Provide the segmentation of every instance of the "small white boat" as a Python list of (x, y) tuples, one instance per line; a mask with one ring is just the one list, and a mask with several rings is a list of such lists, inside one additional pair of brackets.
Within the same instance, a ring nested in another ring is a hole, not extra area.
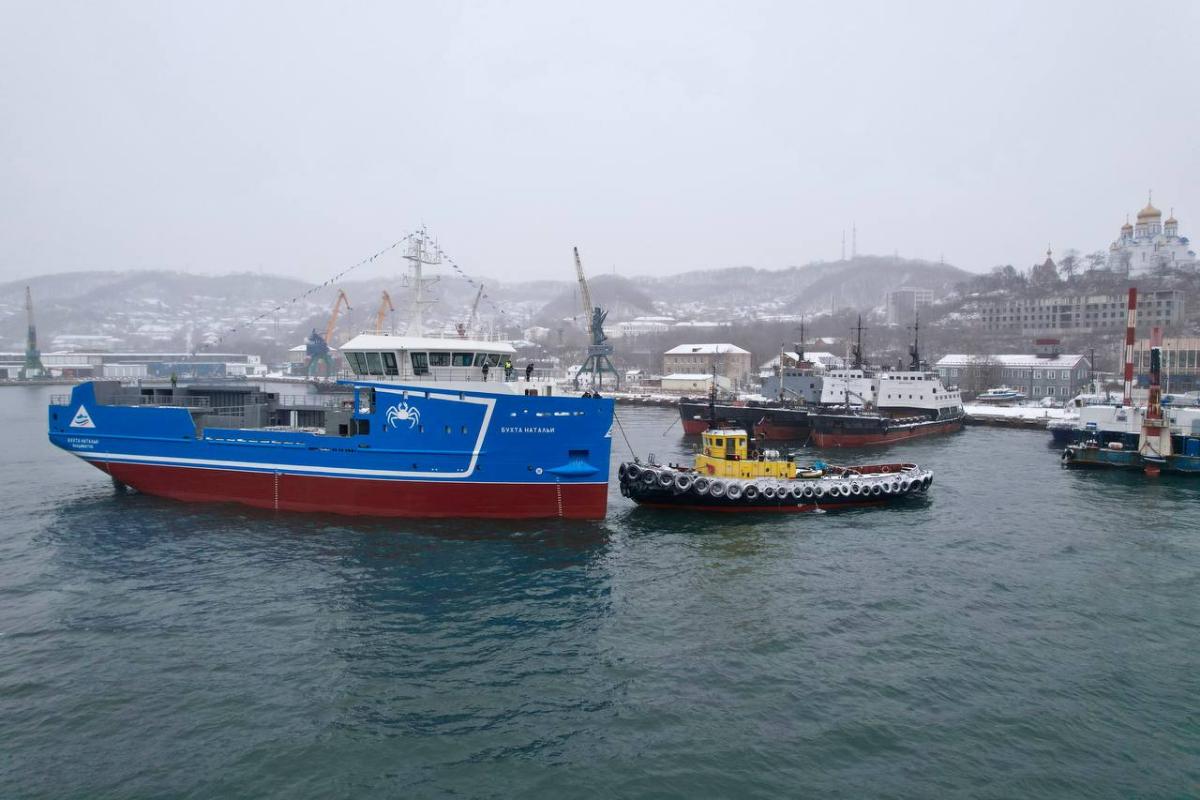
[(1017, 402), (1025, 399), (1026, 395), (1018, 390), (1005, 386), (989, 389), (981, 393), (975, 398), (975, 402), (982, 403), (994, 403)]

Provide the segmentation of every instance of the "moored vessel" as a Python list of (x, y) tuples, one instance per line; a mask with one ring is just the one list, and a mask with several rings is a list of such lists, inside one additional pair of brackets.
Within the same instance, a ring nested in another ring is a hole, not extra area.
[(947, 389), (936, 372), (924, 369), (919, 354), (919, 339), (915, 338), (910, 350), (911, 362), (909, 370), (881, 371), (875, 375), (869, 399), (861, 409), (846, 407), (811, 414), (812, 442), (819, 447), (855, 447), (887, 444), (922, 437), (956, 432), (963, 428), (965, 416), (960, 393), (957, 389)]
[(834, 466), (818, 462), (804, 466), (774, 450), (752, 451), (746, 430), (714, 428), (702, 434), (703, 449), (692, 466), (631, 462), (622, 463), (617, 470), (622, 494), (640, 505), (726, 512), (806, 512), (897, 503), (927, 492), (934, 478), (931, 471), (910, 463), (892, 463)]
[[(1200, 474), (1200, 411), (1189, 409), (1172, 410), (1162, 403), (1161, 389), (1162, 331), (1155, 326), (1151, 335), (1150, 362), (1150, 382), (1147, 406), (1143, 409), (1130, 405), (1115, 409), (1096, 409), (1096, 413), (1112, 413), (1121, 426), (1108, 426), (1106, 442), (1096, 436), (1080, 443), (1069, 444), (1060, 455), (1064, 468), (1104, 468), (1142, 471), (1151, 477), (1164, 472)], [(1127, 402), (1131, 395), (1132, 365), (1127, 363)], [(1080, 411), (1082, 420), (1093, 409), (1085, 408)], [(1092, 430), (1102, 436), (1098, 423)], [(1134, 295), (1131, 289), (1131, 307)]]

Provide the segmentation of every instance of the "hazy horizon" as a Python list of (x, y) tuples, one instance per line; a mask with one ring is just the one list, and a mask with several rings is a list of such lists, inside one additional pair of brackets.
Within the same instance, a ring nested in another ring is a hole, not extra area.
[[(472, 274), (509, 280), (570, 279), (572, 245), (580, 246), (589, 274), (657, 275), (744, 265), (770, 270), (838, 259), (856, 225), (859, 254), (940, 260), (976, 273), (1005, 262), (1024, 269), (1052, 248), (1104, 249), (1154, 188), (1154, 205), (1179, 217), (1182, 235), (1200, 234), (1200, 199), (1194, 179), (1200, 160), (1191, 141), (1200, 118), (1185, 76), (1200, 74), (1199, 6), (1189, 3), (1077, 3), (975, 7), (952, 3), (801, 8), (623, 4), (583, 10), (554, 4), (325, 7), (308, 3), (268, 5), (46, 4), (9, 6), (0, 36), (0, 81), (5, 123), (0, 129), (0, 282), (70, 271), (162, 269), (204, 273), (259, 272), (320, 281), (426, 223), (457, 263)], [(403, 271), (394, 255), (347, 277), (368, 278)]]

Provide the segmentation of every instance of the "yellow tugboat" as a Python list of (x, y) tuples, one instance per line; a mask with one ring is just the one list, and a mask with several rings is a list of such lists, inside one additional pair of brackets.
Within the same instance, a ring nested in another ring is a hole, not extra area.
[(893, 504), (927, 491), (932, 482), (932, 472), (911, 463), (892, 463), (834, 467), (819, 461), (804, 466), (775, 450), (753, 450), (747, 431), (734, 428), (712, 428), (702, 434), (702, 449), (691, 466), (634, 462), (621, 463), (618, 472), (622, 494), (642, 505), (724, 511), (816, 511), (837, 508)]

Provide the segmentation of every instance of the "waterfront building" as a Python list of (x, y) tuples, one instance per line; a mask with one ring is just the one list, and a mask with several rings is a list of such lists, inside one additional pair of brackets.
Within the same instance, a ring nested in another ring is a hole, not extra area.
[[(1060, 295), (1036, 298), (1024, 298), (982, 303), (979, 308), (982, 327), (988, 331), (1025, 334), (1115, 332), (1126, 326), (1127, 295), (1109, 295)], [(1156, 325), (1164, 328), (1179, 324), (1184, 320), (1185, 296), (1181, 290), (1138, 290), (1138, 325)]]
[[(661, 390), (668, 392), (677, 392), (689, 394), (707, 395), (711, 390), (713, 379), (712, 373), (674, 373), (665, 375), (661, 379)], [(731, 382), (725, 376), (718, 374), (716, 381), (718, 391), (728, 392), (732, 390)]]
[(1086, 355), (1044, 353), (980, 355), (974, 354), (950, 354), (943, 357), (934, 365), (945, 386), (956, 386), (966, 394), (977, 394), (991, 388), (1006, 386), (1016, 389), (1034, 401), (1047, 397), (1062, 401), (1075, 396), (1086, 388), (1089, 380), (1090, 364)]
[(884, 301), (886, 313), (886, 321), (888, 325), (907, 325), (913, 322), (919, 309), (933, 304), (935, 299), (933, 290), (908, 287), (903, 287), (885, 293)]
[(1178, 221), (1173, 213), (1163, 222), (1161, 211), (1148, 202), (1146, 207), (1139, 211), (1136, 217), (1136, 224), (1131, 224), (1127, 218), (1116, 240), (1109, 247), (1108, 266), (1111, 270), (1136, 274), (1150, 273), (1163, 266), (1172, 268), (1193, 267), (1197, 266), (1197, 255), (1190, 247), (1189, 239), (1179, 235)]
[(735, 386), (745, 386), (750, 382), (751, 372), (751, 355), (749, 351), (730, 343), (704, 343), (700, 344), (682, 344), (664, 353), (663, 360), (663, 371), (665, 375), (676, 374), (712, 374), (714, 370), (717, 374), (726, 378)]
[[(175, 373), (178, 377), (262, 377), (268, 371), (258, 355), (232, 353), (202, 353), (79, 352), (61, 351), (41, 354), (42, 361), (50, 377), (131, 379), (147, 377), (165, 378)], [(18, 353), (0, 353), (0, 366), (17, 360)]]
[[(1162, 378), (1165, 388), (1171, 392), (1195, 391), (1200, 388), (1200, 337), (1164, 337), (1162, 345)], [(1150, 365), (1150, 347), (1148, 339), (1141, 339), (1135, 342), (1134, 351), (1134, 362), (1140, 383), (1144, 385), (1148, 384)]]

